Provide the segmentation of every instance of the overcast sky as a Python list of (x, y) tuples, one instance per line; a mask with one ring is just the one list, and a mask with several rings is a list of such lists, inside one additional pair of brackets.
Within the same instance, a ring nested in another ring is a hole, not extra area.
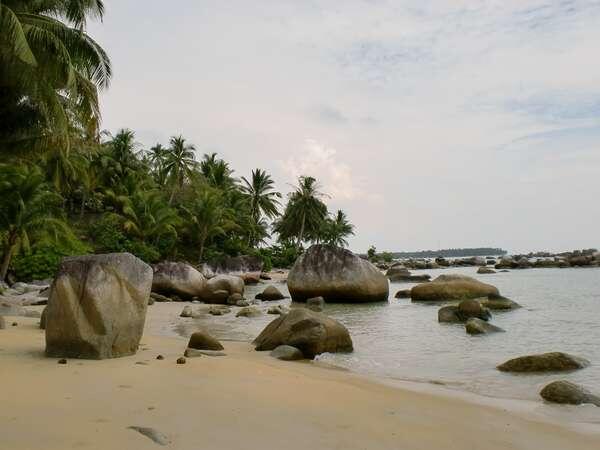
[(371, 243), (381, 250), (410, 250), (498, 245), (512, 252), (600, 247), (600, 1), (556, 0), (333, 0), (209, 1), (105, 0), (107, 11), (103, 24), (93, 24), (89, 31), (109, 52), (115, 69), (111, 88), (102, 95), (104, 127), (112, 131), (125, 126), (134, 130), (142, 144), (167, 143), (170, 135), (182, 134), (195, 144), (199, 153), (216, 152), (231, 163), (238, 176), (248, 176), (252, 168), (262, 167), (272, 174), (279, 189), (287, 191), (298, 175), (315, 175), (328, 195), (330, 209), (344, 209), (358, 229), (350, 248), (364, 252)]

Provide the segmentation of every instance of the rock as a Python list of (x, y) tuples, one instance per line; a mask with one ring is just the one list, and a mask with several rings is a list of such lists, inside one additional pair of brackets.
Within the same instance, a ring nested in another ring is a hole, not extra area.
[(246, 273), (238, 275), (243, 280), (245, 285), (254, 285), (259, 283), (260, 281), (260, 274), (256, 273)]
[(269, 285), (264, 289), (262, 293), (256, 294), (255, 298), (264, 301), (274, 301), (284, 299), (285, 297), (275, 286)]
[(267, 312), (269, 314), (276, 314), (280, 315), (285, 314), (288, 312), (287, 309), (280, 305), (276, 305), (276, 306), (270, 306)]
[(467, 320), (465, 325), (465, 329), (467, 333), (473, 335), (486, 334), (496, 332), (503, 332), (503, 329), (494, 325), (490, 324), (483, 320), (478, 318), (471, 318)]
[(254, 341), (257, 351), (265, 351), (272, 350), (281, 345), (288, 345), (298, 348), (305, 357), (312, 359), (319, 354), (327, 352), (352, 352), (353, 344), (347, 329), (339, 322), (321, 313), (315, 312), (305, 308), (295, 308), (271, 322)]
[(184, 353), (184, 356), (193, 358), (194, 357), (209, 356), (213, 357), (222, 356), (226, 356), (226, 353), (222, 351), (208, 350), (200, 350), (189, 348), (187, 348)]
[(133, 426), (131, 426), (128, 428), (136, 431), (150, 439), (157, 444), (164, 446), (169, 445), (170, 441), (167, 436), (153, 428)]
[(18, 323), (17, 322), (13, 322), (12, 325), (14, 327), (18, 326)]
[(199, 350), (212, 350), (217, 351), (225, 349), (218, 340), (211, 336), (207, 333), (199, 331), (192, 334), (189, 340), (188, 344), (188, 348)]
[(63, 364), (61, 365), (67, 364), (67, 359), (61, 358), (63, 359), (60, 359), (56, 362), (59, 364)]
[(499, 295), (498, 289), (491, 285), (483, 283), (471, 277), (460, 275), (440, 275), (434, 281), (414, 286), (411, 291), (411, 297), (412, 301), (446, 301), (470, 299), (485, 297), (489, 295)]
[(244, 300), (243, 296), (239, 293), (232, 293), (227, 299), (227, 304), (230, 305), (235, 305), (239, 302), (240, 302)]
[(151, 292), (150, 297), (154, 302), (171, 302), (172, 300), (170, 298), (163, 295), (157, 293)]
[(581, 386), (575, 384), (565, 380), (555, 381), (547, 385), (541, 390), (540, 395), (543, 399), (549, 402), (561, 404), (581, 405), (582, 404), (592, 404), (596, 406), (600, 406), (600, 397), (593, 394), (589, 391)]
[(138, 348), (144, 326), (148, 300), (152, 283), (152, 268), (136, 257), (128, 253), (102, 254), (65, 258), (61, 263), (58, 274), (53, 284), (46, 312), (46, 355), (53, 357), (68, 357), (98, 359), (111, 358), (134, 354)]
[(11, 289), (20, 295), (27, 293), (34, 292), (38, 292), (48, 286), (29, 284), (21, 282), (17, 282), (17, 283), (12, 284)]
[(304, 355), (300, 350), (295, 347), (287, 345), (280, 345), (271, 351), (270, 356), (280, 360), (289, 361), (299, 360), (304, 359)]
[(483, 266), (481, 267), (479, 267), (477, 271), (478, 274), (495, 274), (496, 272), (496, 271), (490, 268)]
[(259, 277), (262, 280), (268, 281), (272, 279), (271, 276), (266, 273), (262, 272)]
[(478, 299), (483, 307), (487, 308), (491, 310), (512, 310), (516, 309), (521, 308), (521, 305), (509, 299), (499, 295), (490, 295), (489, 297), (485, 298)]
[(480, 302), (474, 299), (467, 299), (469, 300), (464, 300), (459, 303), (458, 308), (459, 315), (465, 320), (472, 318), (478, 318), (486, 321), (490, 319), (491, 317), (490, 311), (483, 307)]
[(186, 364), (186, 358), (184, 357), (179, 357), (176, 362), (178, 364)]
[(405, 290), (400, 290), (395, 294), (395, 298), (410, 298), (411, 296), (411, 290), (409, 289), (403, 289)]
[(6, 329), (6, 324), (5, 320), (3, 316), (0, 316), (0, 330)]
[(180, 317), (188, 318), (192, 317), (193, 313), (193, 310), (191, 306), (190, 305), (186, 305), (188, 306), (185, 306), (180, 314)]
[(240, 277), (231, 275), (217, 275), (207, 281), (202, 292), (199, 296), (201, 299), (207, 303), (220, 304), (225, 304), (230, 296), (237, 293), (243, 296), (244, 290), (244, 282)]
[(154, 304), (155, 302), (154, 298), (150, 295), (148, 299), (148, 304), (149, 306)]
[(438, 310), (438, 322), (443, 323), (462, 323), (463, 321), (459, 315), (459, 311), (457, 306), (444, 306)]
[(202, 272), (211, 276), (220, 274), (241, 275), (247, 274), (258, 278), (263, 269), (263, 261), (260, 256), (242, 255), (240, 256), (230, 257), (230, 256), (221, 258), (202, 265)]
[(235, 306), (242, 307), (246, 307), (250, 306), (250, 303), (246, 300), (241, 300), (237, 302)]
[(215, 316), (219, 316), (230, 313), (232, 309), (226, 306), (220, 306), (213, 305), (208, 309), (208, 313)]
[(426, 274), (420, 275), (412, 275), (406, 267), (400, 266), (392, 266), (386, 273), (387, 278), (392, 282), (426, 282), (430, 280), (431, 276)]
[(185, 299), (190, 299), (195, 296), (199, 296), (203, 291), (206, 283), (206, 279), (200, 272), (190, 265), (180, 262), (161, 262), (153, 267), (154, 272), (153, 276), (152, 291), (164, 295), (170, 295), (174, 294)]
[(553, 352), (541, 354), (531, 355), (514, 358), (498, 366), (498, 370), (506, 372), (550, 372), (571, 371), (584, 368), (588, 366), (590, 362), (585, 359), (564, 353), (560, 352)]
[(157, 355), (156, 359), (159, 360), (164, 360), (164, 356), (159, 354), (160, 355)]
[(293, 301), (304, 302), (308, 299), (321, 296), (328, 302), (340, 302), (357, 303), (379, 301), (388, 301), (389, 285), (387, 278), (374, 266), (369, 262), (360, 258), (348, 250), (333, 246), (325, 245), (313, 245), (304, 252), (295, 263), (288, 276), (288, 287)]
[(249, 317), (247, 318), (256, 317), (262, 315), (262, 314), (261, 310), (254, 306), (248, 306), (243, 308), (237, 312), (236, 317)]
[(44, 331), (46, 327), (47, 313), (46, 308), (44, 308), (41, 314), (40, 321), (40, 329), (44, 329)]
[(325, 301), (323, 297), (316, 297), (314, 298), (308, 299), (306, 302), (308, 308), (314, 311), (318, 312), (322, 312), (324, 308), (325, 305)]

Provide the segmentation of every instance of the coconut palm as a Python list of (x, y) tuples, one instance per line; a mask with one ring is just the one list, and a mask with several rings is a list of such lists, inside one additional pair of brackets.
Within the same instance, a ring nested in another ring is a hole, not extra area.
[(278, 207), (280, 204), (278, 199), (282, 197), (280, 193), (274, 190), (274, 182), (270, 176), (263, 170), (256, 169), (252, 171), (251, 182), (242, 176), (243, 185), (242, 190), (247, 194), (250, 205), (251, 214), (257, 224), (263, 215), (271, 220), (279, 214)]
[(208, 183), (210, 185), (224, 191), (230, 191), (236, 184), (237, 180), (232, 176), (233, 172), (226, 161), (217, 157), (216, 152), (211, 154), (205, 154), (200, 164), (200, 171)]
[(346, 239), (349, 236), (354, 235), (354, 226), (348, 220), (346, 215), (342, 210), (338, 210), (334, 216), (326, 219), (322, 232), (322, 240), (328, 244), (342, 247), (346, 247), (348, 243)]
[(164, 168), (165, 172), (171, 179), (173, 185), (169, 201), (170, 206), (173, 201), (176, 191), (182, 189), (184, 185), (185, 179), (190, 177), (197, 164), (195, 158), (195, 149), (194, 145), (186, 143), (186, 140), (181, 136), (170, 138), (170, 146), (164, 158)]
[(109, 59), (105, 52), (85, 31), (87, 18), (102, 18), (104, 7), (101, 0), (0, 0), (0, 112), (0, 121), (3, 125), (0, 135), (0, 148), (14, 151), (32, 147), (36, 144), (60, 141), (69, 145), (69, 123), (78, 122), (86, 130), (96, 130), (100, 116), (98, 100), (98, 89), (107, 87), (111, 77), (111, 67)]
[(57, 217), (57, 212), (62, 200), (59, 195), (49, 190), (46, 184), (41, 170), (37, 167), (0, 165), (0, 229), (4, 234), (4, 244), (0, 268), (0, 281), (5, 279), (12, 258), (19, 248), (29, 250), (31, 244), (35, 239), (48, 238), (55, 240), (67, 239), (71, 235), (67, 224)]

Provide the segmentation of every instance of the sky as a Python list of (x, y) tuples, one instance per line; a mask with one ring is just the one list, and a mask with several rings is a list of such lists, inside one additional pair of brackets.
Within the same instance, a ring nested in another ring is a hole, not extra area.
[(288, 192), (300, 174), (318, 178), (330, 210), (343, 209), (357, 228), (349, 248), (363, 253), (372, 244), (379, 250), (405, 251), (445, 248), (491, 246), (517, 252), (600, 247), (600, 57), (600, 0), (331, 0), (327, 1), (267, 0), (189, 0), (161, 1), (105, 0), (107, 11), (103, 22), (90, 25), (89, 33), (108, 51), (115, 69), (111, 87), (101, 95), (104, 128), (113, 131), (125, 127), (135, 130), (139, 143), (149, 146), (181, 134), (195, 144), (199, 156), (214, 151), (231, 163), (237, 176), (248, 176), (253, 168), (267, 169), (281, 191)]

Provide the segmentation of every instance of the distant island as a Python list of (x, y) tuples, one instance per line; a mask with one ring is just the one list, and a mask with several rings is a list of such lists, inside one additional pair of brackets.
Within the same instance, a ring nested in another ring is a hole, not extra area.
[(483, 256), (491, 256), (506, 255), (507, 251), (500, 248), (494, 248), (482, 247), (480, 248), (459, 248), (435, 250), (427, 250), (412, 252), (392, 252), (392, 256), (394, 259), (407, 258), (424, 258), (447, 257)]

